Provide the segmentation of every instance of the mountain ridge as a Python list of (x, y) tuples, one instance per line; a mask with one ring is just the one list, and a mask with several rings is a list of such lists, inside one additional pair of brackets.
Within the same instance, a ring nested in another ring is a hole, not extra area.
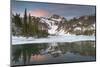
[[(91, 15), (81, 16), (78, 18), (74, 17), (73, 19), (68, 20), (64, 17), (59, 15), (53, 14), (52, 16), (48, 17), (42, 17), (28, 16), (29, 19), (26, 21), (28, 21), (27, 23), (28, 27), (26, 28), (30, 27), (29, 28), (32, 26), (33, 27), (29, 30), (36, 29), (38, 28), (40, 31), (41, 29), (40, 34), (42, 30), (42, 34), (45, 34), (46, 31), (46, 34), (51, 35), (64, 35), (68, 34), (81, 35), (95, 35), (95, 25), (96, 21), (95, 17), (96, 17), (95, 15)], [(22, 27), (19, 27), (17, 23), (17, 22), (19, 22), (19, 21), (18, 21), (17, 20), (15, 24), (15, 22), (16, 21), (12, 21), (13, 25), (12, 23), (12, 28), (14, 32), (12, 32), (16, 35), (15, 31), (16, 32), (20, 35), (21, 31), (22, 31), (21, 29)], [(20, 19), (20, 22), (21, 25), (22, 23), (22, 26), (26, 23), (23, 22), (24, 19), (19, 17), (21, 16), (19, 15), (17, 15), (17, 14), (13, 16), (12, 20), (15, 20), (17, 16), (17, 19)], [(37, 26), (37, 28), (35, 27), (34, 29), (34, 26)], [(30, 33), (31, 35), (33, 34), (31, 33)], [(36, 33), (35, 35), (37, 35)], [(27, 33), (28, 35), (28, 32)]]

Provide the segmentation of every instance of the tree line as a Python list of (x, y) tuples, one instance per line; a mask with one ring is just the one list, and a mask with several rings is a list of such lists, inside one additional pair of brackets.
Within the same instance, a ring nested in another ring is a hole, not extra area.
[[(14, 24), (14, 26), (12, 27), (12, 33), (13, 35), (17, 35), (18, 36), (19, 35), (19, 36), (21, 35), (21, 36), (26, 36), (26, 37), (34, 36), (34, 37), (46, 37), (48, 34), (47, 30), (46, 31), (44, 29), (42, 29), (42, 26), (43, 28), (46, 28), (46, 26), (45, 25), (41, 25), (40, 18), (31, 16), (30, 12), (29, 15), (27, 16), (27, 9), (25, 7), (24, 16), (23, 17), (20, 16), (21, 15), (16, 13), (16, 15), (12, 15), (12, 24)], [(16, 27), (14, 28), (14, 27)], [(15, 28), (17, 28), (15, 29)]]

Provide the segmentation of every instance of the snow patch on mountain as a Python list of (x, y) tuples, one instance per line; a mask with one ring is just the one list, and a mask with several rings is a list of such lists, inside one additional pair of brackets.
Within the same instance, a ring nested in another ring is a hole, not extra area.
[(73, 29), (76, 31), (77, 30), (81, 30), (81, 27), (77, 27)]
[[(64, 34), (64, 31), (61, 30), (61, 31), (57, 31), (58, 28), (58, 26), (60, 23), (63, 22), (63, 20), (62, 17), (59, 17), (58, 19), (56, 19), (52, 17), (52, 18), (41, 18), (41, 21), (42, 23), (46, 23), (48, 25), (49, 29), (48, 29), (48, 33), (51, 34), (51, 35), (54, 34), (54, 35), (58, 35), (59, 34), (60, 35), (60, 34)], [(62, 31), (62, 32), (61, 32)]]

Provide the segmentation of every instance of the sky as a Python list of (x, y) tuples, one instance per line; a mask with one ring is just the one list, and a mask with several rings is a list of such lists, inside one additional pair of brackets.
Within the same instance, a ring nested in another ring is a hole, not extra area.
[(77, 17), (86, 15), (90, 15), (95, 14), (95, 10), (96, 12), (95, 7), (96, 6), (84, 5), (79, 5), (65, 4), (58, 4), (50, 3), (36, 2), (32, 2), (22, 1), (18, 1), (12, 0), (11, 3), (12, 1), (11, 6), (11, 10), (13, 14), (20, 13), (21, 17), (22, 16), (24, 15), (25, 7), (27, 10), (28, 15), (30, 12), (31, 16), (42, 17), (49, 17), (54, 14), (56, 14), (64, 17), (68, 19), (70, 19), (74, 17)]

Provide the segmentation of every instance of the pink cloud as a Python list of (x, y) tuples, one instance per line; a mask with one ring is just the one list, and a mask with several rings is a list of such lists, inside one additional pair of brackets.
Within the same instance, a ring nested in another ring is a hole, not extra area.
[(41, 17), (48, 16), (49, 14), (49, 12), (45, 10), (41, 9), (38, 9), (34, 10), (30, 11), (30, 12), (32, 16)]

